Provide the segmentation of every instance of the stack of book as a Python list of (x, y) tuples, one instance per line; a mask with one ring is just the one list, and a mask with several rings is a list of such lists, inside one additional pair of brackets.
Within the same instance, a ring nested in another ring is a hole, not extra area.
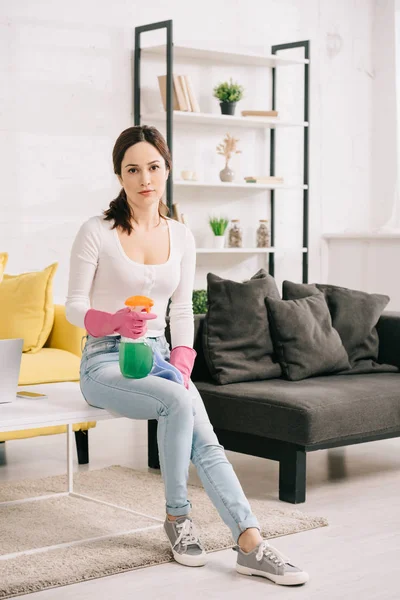
[(283, 184), (284, 180), (283, 177), (275, 176), (250, 176), (244, 178), (247, 184), (248, 183), (273, 184)]
[[(194, 92), (193, 86), (190, 77), (186, 75), (173, 75), (173, 110), (193, 112), (200, 112), (200, 108)], [(166, 75), (158, 76), (158, 80), (160, 92), (164, 108), (167, 111), (166, 90), (167, 85), (166, 80)]]
[(272, 110), (244, 110), (246, 111), (241, 111), (242, 116), (263, 117), (277, 117), (278, 115), (278, 111)]

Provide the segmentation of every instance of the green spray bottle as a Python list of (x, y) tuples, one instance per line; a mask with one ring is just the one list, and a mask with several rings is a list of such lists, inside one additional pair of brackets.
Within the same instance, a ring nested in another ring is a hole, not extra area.
[[(153, 350), (146, 340), (144, 336), (134, 339), (126, 337), (121, 337), (119, 352), (119, 363), (121, 372), (124, 377), (139, 379), (147, 376), (152, 369), (154, 360), (153, 355)], [(131, 308), (131, 310), (139, 313), (144, 311), (148, 314), (154, 304), (153, 300), (145, 296), (132, 296), (125, 301), (125, 305)]]

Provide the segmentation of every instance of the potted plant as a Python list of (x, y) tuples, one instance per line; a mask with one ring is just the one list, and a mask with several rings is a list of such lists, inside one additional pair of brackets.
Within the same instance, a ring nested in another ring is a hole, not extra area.
[(221, 113), (227, 115), (234, 115), (236, 104), (243, 96), (244, 88), (237, 83), (232, 81), (232, 78), (230, 78), (230, 82), (222, 82), (215, 86), (213, 92), (214, 97), (220, 100)]
[(225, 167), (220, 172), (220, 177), (221, 181), (226, 182), (232, 182), (235, 176), (234, 172), (230, 169), (229, 165), (229, 161), (233, 154), (240, 153), (242, 152), (237, 149), (237, 142), (239, 142), (239, 139), (233, 138), (228, 132), (222, 143), (217, 146), (217, 153), (225, 157)]
[(225, 232), (229, 222), (228, 218), (223, 218), (209, 217), (209, 224), (213, 232), (214, 236), (214, 248), (223, 248), (225, 240)]
[(203, 314), (207, 313), (208, 306), (207, 289), (201, 289), (199, 290), (193, 290), (192, 296), (193, 306), (193, 314)]

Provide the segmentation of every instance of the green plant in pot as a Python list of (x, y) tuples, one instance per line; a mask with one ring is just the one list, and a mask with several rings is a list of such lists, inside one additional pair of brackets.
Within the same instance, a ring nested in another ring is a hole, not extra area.
[(228, 218), (221, 217), (223, 218), (211, 217), (209, 219), (209, 224), (213, 232), (214, 236), (214, 248), (223, 248), (225, 241), (225, 232), (229, 222)]
[[(192, 294), (193, 312), (195, 314), (205, 314), (208, 309), (208, 298), (206, 289), (201, 289), (199, 290), (193, 290)], [(170, 312), (171, 298), (169, 298), (167, 305), (166, 316), (168, 317), (170, 316)]]
[(233, 81), (231, 77), (229, 82), (222, 82), (215, 86), (213, 92), (214, 97), (220, 100), (221, 113), (227, 115), (234, 115), (235, 111), (236, 103), (242, 99), (244, 91), (244, 87)]
[(192, 298), (193, 300), (193, 314), (203, 314), (207, 313), (208, 307), (207, 289), (202, 289), (200, 290), (193, 290)]

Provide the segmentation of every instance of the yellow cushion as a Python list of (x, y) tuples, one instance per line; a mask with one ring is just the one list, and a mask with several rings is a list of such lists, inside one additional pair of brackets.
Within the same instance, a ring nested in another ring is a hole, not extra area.
[(57, 348), (68, 351), (80, 357), (83, 354), (81, 348), (83, 344), (82, 338), (86, 335), (85, 329), (72, 325), (66, 318), (66, 309), (64, 305), (54, 304), (54, 322), (52, 330), (48, 339), (46, 342), (45, 347)]
[(0, 339), (24, 338), (23, 352), (37, 353), (44, 345), (51, 331), (54, 320), (54, 309), (52, 293), (52, 282), (58, 263), (54, 263), (42, 271), (33, 272), (16, 275), (5, 275), (0, 286)]
[(1, 282), (3, 278), (3, 274), (8, 260), (8, 253), (4, 252), (0, 252), (0, 282)]
[[(51, 435), (61, 433), (66, 433), (67, 429), (67, 425), (60, 425), (58, 426), (54, 426), (38, 428), (34, 429), (20, 430), (9, 432), (0, 432), (0, 441), (7, 441), (15, 439), (21, 439), (45, 435)], [(73, 431), (86, 430), (96, 426), (96, 422), (84, 422), (77, 424), (73, 424)]]
[(23, 353), (21, 363), (21, 367), (19, 379), (19, 385), (30, 385), (42, 383), (51, 383), (67, 381), (79, 381), (80, 377), (79, 371), (80, 365), (80, 358), (68, 351), (52, 348), (42, 348), (38, 353)]

